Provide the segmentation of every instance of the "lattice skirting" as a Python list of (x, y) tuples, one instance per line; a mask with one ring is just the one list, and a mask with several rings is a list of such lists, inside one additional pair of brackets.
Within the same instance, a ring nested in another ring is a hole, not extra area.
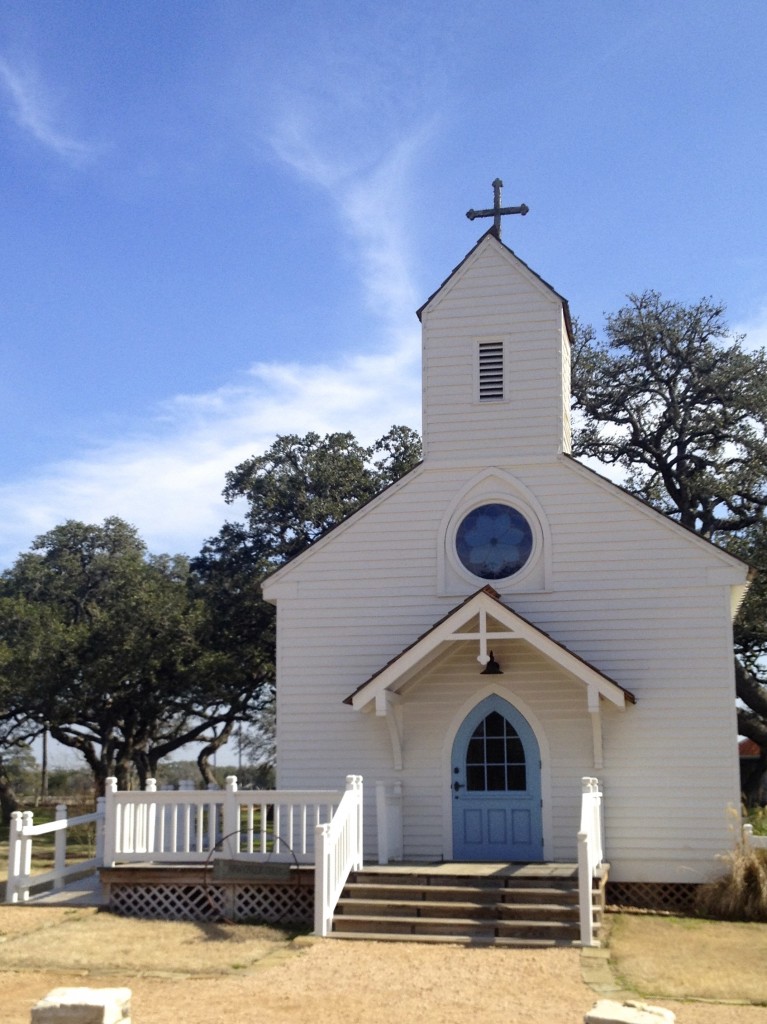
[(171, 920), (214, 921), (229, 920), (240, 922), (246, 921), (273, 924), (290, 924), (309, 925), (313, 922), (314, 904), (313, 886), (308, 885), (228, 884), (224, 885), (180, 884), (114, 884), (110, 885), (109, 910), (125, 916)]
[(698, 886), (693, 883), (656, 883), (634, 882), (617, 882), (607, 881), (606, 902), (608, 906), (630, 909), (638, 909), (686, 914), (690, 913), (694, 908), (695, 897)]

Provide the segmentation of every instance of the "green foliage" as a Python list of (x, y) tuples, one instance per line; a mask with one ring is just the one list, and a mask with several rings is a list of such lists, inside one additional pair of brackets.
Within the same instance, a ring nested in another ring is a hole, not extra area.
[(757, 807), (748, 811), (743, 820), (752, 826), (754, 834), (763, 836), (767, 835), (767, 807)]
[(396, 426), (367, 449), (350, 433), (316, 434), (279, 436), (265, 454), (249, 458), (227, 474), (224, 496), (229, 503), (244, 497), (248, 503), (246, 525), (238, 539), (247, 541), (249, 555), (266, 569), (276, 567), (301, 552), (320, 535), (346, 518), (383, 489), (414, 467), (421, 458), (420, 438), (408, 427)]
[(108, 775), (115, 774), (122, 789), (127, 786), (133, 765), (144, 779), (159, 759), (195, 738), (216, 736), (233, 720), (249, 716), (263, 680), (229, 686), (217, 652), (209, 645), (209, 609), (192, 588), (186, 558), (150, 555), (133, 527), (114, 517), (99, 526), (70, 521), (42, 536), (0, 578), (0, 736), (6, 743), (31, 738), (47, 726), (53, 739), (81, 753), (93, 772), (100, 792)]
[[(274, 609), (263, 601), (259, 587), (264, 576), (412, 467), (420, 457), (420, 440), (409, 428), (397, 427), (367, 449), (348, 434), (279, 437), (267, 452), (244, 462), (227, 476), (226, 500), (247, 499), (246, 523), (226, 523), (190, 566), (183, 556), (151, 555), (133, 527), (114, 516), (97, 525), (69, 521), (44, 534), (0, 578), (0, 751), (30, 741), (47, 729), (55, 740), (81, 753), (93, 773), (99, 793), (111, 773), (125, 789), (135, 766), (140, 782), (156, 772), (157, 763), (190, 741), (202, 744), (197, 763), (205, 782), (214, 780), (210, 759), (241, 724), (253, 728), (245, 752), (254, 779), (270, 772), (274, 685)], [(16, 800), (8, 768), (0, 764), (0, 800), (6, 815)], [(54, 774), (48, 789), (57, 787)]]
[(767, 356), (764, 351), (745, 352), (740, 338), (731, 338), (724, 317), (724, 307), (706, 298), (688, 306), (663, 299), (656, 291), (629, 296), (629, 304), (606, 319), (606, 340), (598, 341), (592, 327), (577, 328), (573, 367), (573, 406), (585, 419), (574, 439), (574, 453), (621, 467), (627, 474), (627, 488), (666, 514), (709, 539), (739, 531), (760, 521), (767, 503)]
[(40, 777), (40, 770), (33, 753), (28, 746), (21, 746), (6, 753), (3, 757), (3, 766), (11, 785), (16, 792), (25, 796), (33, 796), (39, 787)]

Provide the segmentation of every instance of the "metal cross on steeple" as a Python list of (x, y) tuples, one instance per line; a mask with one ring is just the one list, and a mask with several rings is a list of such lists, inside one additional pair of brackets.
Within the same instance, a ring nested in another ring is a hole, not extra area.
[(494, 217), (494, 222), (492, 230), (499, 240), (501, 235), (501, 219), (502, 215), (515, 214), (526, 215), (529, 211), (528, 206), (524, 204), (514, 207), (501, 207), (501, 190), (503, 186), (502, 180), (498, 178), (492, 182), (494, 193), (494, 204), (492, 209), (478, 210), (470, 209), (466, 215), (468, 219), (472, 220), (483, 217)]

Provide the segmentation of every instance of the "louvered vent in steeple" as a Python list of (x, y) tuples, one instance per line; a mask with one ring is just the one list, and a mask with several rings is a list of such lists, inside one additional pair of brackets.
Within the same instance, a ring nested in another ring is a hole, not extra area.
[(504, 396), (504, 348), (502, 340), (492, 342), (480, 342), (478, 348), (478, 367), (479, 401), (503, 400)]

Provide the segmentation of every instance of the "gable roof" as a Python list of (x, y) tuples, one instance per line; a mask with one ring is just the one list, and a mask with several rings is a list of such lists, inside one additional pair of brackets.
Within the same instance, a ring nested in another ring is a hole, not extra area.
[[(528, 620), (503, 604), (497, 592), (488, 584), (463, 601), (345, 698), (344, 703), (361, 710), (386, 691), (395, 692), (433, 659), (445, 643), (470, 640), (479, 641), (481, 653), (486, 655), (488, 641), (501, 639), (523, 639), (545, 656), (573, 675), (588, 688), (622, 708), (628, 703), (637, 703), (633, 694)], [(479, 617), (479, 627), (476, 633), (461, 630), (475, 618)], [(501, 632), (487, 629), (488, 616), (504, 628)]]
[(477, 242), (445, 279), (416, 312), (420, 321), (423, 313), (429, 305), (444, 289), (462, 269), (483, 244), (489, 239), (507, 253), (511, 255), (520, 265), (561, 303), (569, 341), (573, 342), (573, 330), (568, 301), (561, 295), (546, 281), (517, 255), (512, 249), (499, 240), (493, 228), (490, 228)]

